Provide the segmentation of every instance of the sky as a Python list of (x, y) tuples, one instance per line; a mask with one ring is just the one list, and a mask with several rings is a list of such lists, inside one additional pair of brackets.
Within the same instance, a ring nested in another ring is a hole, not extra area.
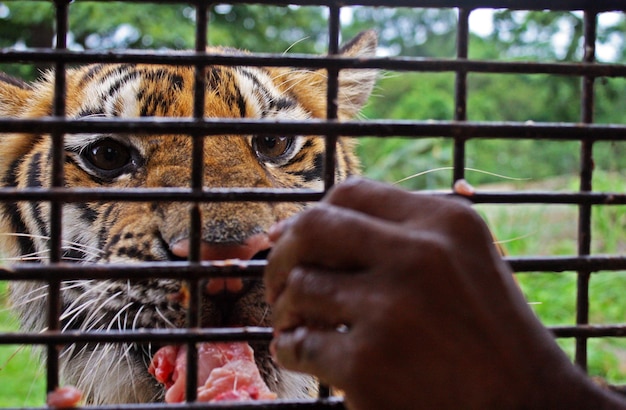
[[(480, 36), (486, 36), (492, 33), (494, 29), (492, 18), (494, 9), (477, 9), (471, 12), (469, 22), (470, 31)], [(624, 41), (624, 36), (613, 35), (606, 44), (597, 44), (596, 49), (596, 55), (599, 60), (606, 62), (615, 61), (617, 54), (616, 50)], [(616, 12), (606, 12), (598, 14), (598, 27), (609, 26), (616, 23), (622, 17), (622, 13)], [(571, 27), (564, 25), (560, 30), (552, 39), (556, 49), (566, 46), (569, 42), (570, 33)]]

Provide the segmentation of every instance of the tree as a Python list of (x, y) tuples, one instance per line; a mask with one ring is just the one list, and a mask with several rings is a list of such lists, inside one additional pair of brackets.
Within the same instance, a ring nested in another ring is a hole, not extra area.
[[(190, 49), (194, 48), (195, 9), (189, 5), (179, 4), (157, 5), (153, 4), (110, 2), (89, 2), (77, 1), (70, 4), (68, 46), (74, 50), (99, 49)], [(256, 5), (244, 6), (217, 5), (210, 8), (209, 44), (229, 46), (264, 52), (283, 52), (289, 49), (294, 52), (323, 52), (326, 22), (320, 7), (265, 7)], [(0, 2), (0, 47), (32, 48), (51, 47), (54, 41), (54, 8), (51, 2)], [(34, 79), (45, 66), (19, 65), (11, 64), (0, 67), (5, 72), (30, 80)]]

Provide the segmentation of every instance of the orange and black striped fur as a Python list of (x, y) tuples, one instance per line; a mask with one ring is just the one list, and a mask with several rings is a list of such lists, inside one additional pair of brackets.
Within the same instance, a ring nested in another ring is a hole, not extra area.
[[(144, 202), (88, 202), (63, 205), (63, 259), (69, 262), (92, 264), (182, 260), (188, 256), (189, 204), (180, 203)], [(83, 134), (65, 134), (65, 186), (87, 188), (190, 187), (191, 139), (187, 135)], [(66, 114), (70, 118), (192, 117), (194, 68), (166, 65), (99, 64), (67, 70)], [(290, 137), (271, 135), (222, 135), (204, 140), (204, 182), (207, 187), (320, 188), (325, 139), (309, 135)], [(212, 118), (240, 118), (293, 119), (324, 118), (326, 111), (326, 71), (277, 68), (211, 66), (206, 68), (205, 116)], [(182, 327), (185, 323), (184, 303), (171, 297), (182, 289), (179, 281), (158, 279), (137, 281), (74, 280), (62, 282), (62, 327), (66, 330), (103, 330)], [(61, 353), (61, 375), (64, 383), (75, 385), (85, 393), (87, 403), (105, 404), (162, 401), (163, 390), (146, 371), (156, 346), (129, 344), (88, 344), (67, 346)], [(202, 257), (206, 259), (250, 258), (261, 257), (270, 245), (265, 234), (272, 224), (301, 210), (304, 204), (294, 203), (221, 202), (202, 204)], [(49, 202), (1, 202), (0, 207), (0, 256), (6, 263), (47, 262), (50, 231)], [(0, 172), (3, 187), (50, 187), (51, 137), (45, 134), (32, 135), (0, 133)], [(203, 300), (203, 326), (271, 325), (259, 282), (215, 281)], [(0, 117), (35, 118), (52, 114), (53, 76), (50, 72), (40, 81), (30, 84), (0, 74)], [(39, 332), (45, 328), (45, 283), (21, 282), (12, 285), (12, 301), (25, 330)], [(372, 70), (343, 70), (340, 75), (339, 118), (354, 118), (368, 98), (377, 74)], [(265, 346), (255, 346), (257, 364), (271, 389), (283, 397), (301, 397), (309, 395), (310, 380), (275, 368)], [(351, 140), (340, 138), (337, 148), (337, 180), (359, 171)], [(372, 56), (376, 49), (376, 35), (365, 31), (344, 47), (342, 53), (348, 56)], [(233, 53), (238, 51), (218, 48), (210, 52)]]

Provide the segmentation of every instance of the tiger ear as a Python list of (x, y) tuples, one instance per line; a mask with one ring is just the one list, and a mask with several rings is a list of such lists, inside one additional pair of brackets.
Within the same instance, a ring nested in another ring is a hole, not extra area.
[[(350, 69), (340, 71), (339, 76), (339, 85), (338, 106), (340, 118), (351, 118), (355, 117), (365, 104), (370, 96), (378, 76), (378, 71), (371, 69)], [(356, 58), (363, 57), (367, 58), (375, 56), (378, 43), (375, 30), (368, 30), (360, 33), (341, 48), (340, 55), (345, 57)]]
[[(298, 69), (280, 69), (270, 70), (276, 85), (284, 91), (294, 95), (303, 106), (316, 118), (326, 118), (327, 89), (327, 71), (323, 69), (316, 70)], [(343, 119), (349, 119), (355, 117), (369, 98), (377, 78), (378, 72), (372, 69), (346, 69), (340, 71), (338, 79), (339, 84), (338, 97), (338, 118)], [(352, 58), (371, 57), (375, 56), (377, 45), (377, 34), (371, 30), (361, 33), (341, 48), (339, 55)]]
[(32, 93), (32, 88), (26, 83), (21, 80), (0, 72), (0, 117), (18, 117), (24, 110), (26, 104)]

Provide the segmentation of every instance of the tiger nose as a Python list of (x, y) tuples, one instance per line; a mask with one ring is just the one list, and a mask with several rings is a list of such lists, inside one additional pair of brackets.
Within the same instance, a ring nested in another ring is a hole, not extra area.
[[(201, 242), (200, 247), (200, 259), (204, 261), (213, 260), (218, 260), (222, 261), (232, 259), (249, 260), (256, 254), (270, 248), (270, 244), (269, 240), (265, 234), (260, 234), (249, 237), (241, 244), (220, 244), (205, 242)], [(205, 290), (208, 295), (216, 295), (222, 293), (238, 293), (243, 291), (244, 287), (242, 278), (212, 278), (208, 280)], [(170, 247), (172, 253), (176, 256), (182, 258), (188, 258), (190, 251), (190, 243), (188, 239), (184, 239), (177, 242)]]

